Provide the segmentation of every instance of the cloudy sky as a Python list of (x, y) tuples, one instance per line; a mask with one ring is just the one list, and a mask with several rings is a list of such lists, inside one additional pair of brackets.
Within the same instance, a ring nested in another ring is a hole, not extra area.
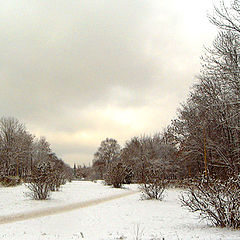
[(203, 51), (203, 45), (210, 45), (216, 32), (214, 27), (208, 22), (207, 13), (211, 13), (213, 8), (212, 0), (195, 1), (191, 0), (40, 0), (0, 0), (0, 28), (1, 32), (0, 43), (0, 106), (1, 116), (14, 116), (24, 123), (29, 130), (37, 136), (45, 136), (50, 143), (53, 151), (66, 162), (72, 165), (74, 162), (78, 164), (91, 162), (94, 154), (101, 141), (108, 137), (116, 138), (122, 146), (129, 138), (145, 133), (150, 134), (160, 131), (169, 124), (171, 119), (176, 115), (176, 110), (180, 103), (186, 99), (189, 89), (200, 69), (200, 56)]

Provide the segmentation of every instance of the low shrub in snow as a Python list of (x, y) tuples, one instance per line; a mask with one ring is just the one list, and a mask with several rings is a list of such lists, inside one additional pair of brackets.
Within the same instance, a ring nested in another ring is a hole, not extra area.
[(53, 169), (51, 170), (51, 174), (50, 178), (51, 176), (50, 189), (52, 191), (59, 191), (60, 187), (66, 183), (66, 181), (67, 181), (65, 176), (64, 173), (63, 173), (57, 169)]
[(143, 198), (149, 199), (153, 199), (162, 200), (164, 195), (163, 194), (169, 183), (169, 180), (165, 178), (165, 177), (161, 169), (159, 168), (154, 168), (154, 166), (150, 167), (145, 170), (145, 175), (143, 181), (140, 185), (140, 187), (139, 187), (143, 194)]
[(104, 177), (104, 180), (107, 185), (113, 185), (113, 187), (118, 188), (120, 188), (125, 181), (125, 178), (127, 174), (126, 167), (123, 163), (119, 161), (117, 161), (110, 163), (108, 166), (107, 171)]
[(32, 191), (27, 195), (34, 199), (37, 200), (43, 200), (49, 198), (52, 184), (52, 175), (51, 166), (49, 162), (42, 162), (33, 167), (32, 174), (29, 178), (28, 180), (27, 187)]
[(163, 194), (168, 184), (168, 180), (164, 179), (156, 179), (152, 181), (152, 182), (140, 184), (140, 187), (139, 187), (143, 194), (143, 198), (148, 199), (153, 199), (162, 200), (164, 196), (164, 194)]
[(221, 227), (229, 227), (233, 228), (238, 229), (240, 228), (240, 177), (238, 176), (236, 177), (232, 177), (226, 180), (223, 180), (211, 178), (206, 179), (204, 178), (197, 179), (191, 182), (186, 192), (182, 194), (180, 198), (183, 207), (187, 207), (191, 212), (200, 212), (200, 218), (209, 220), (213, 225)]

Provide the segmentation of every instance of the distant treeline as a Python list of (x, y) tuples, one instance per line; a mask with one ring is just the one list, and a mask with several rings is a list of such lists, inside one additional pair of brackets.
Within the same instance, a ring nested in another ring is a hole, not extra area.
[(25, 125), (19, 122), (16, 118), (10, 117), (2, 117), (0, 120), (0, 182), (4, 182), (11, 177), (16, 177), (20, 179), (25, 179), (28, 177), (32, 176), (33, 171), (36, 167), (38, 165), (42, 163), (48, 163), (51, 168), (55, 170), (58, 169), (59, 174), (71, 175), (71, 168), (59, 158), (51, 151), (50, 145), (44, 137), (37, 138), (26, 129)]

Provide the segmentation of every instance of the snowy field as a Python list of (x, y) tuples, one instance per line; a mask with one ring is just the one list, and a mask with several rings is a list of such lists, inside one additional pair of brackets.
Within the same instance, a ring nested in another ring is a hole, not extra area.
[[(180, 207), (178, 196), (181, 191), (177, 189), (171, 189), (166, 192), (167, 196), (162, 202), (154, 200), (141, 200), (141, 193), (134, 193), (131, 195), (109, 201), (103, 202), (99, 204), (53, 215), (5, 224), (0, 224), (0, 240), (36, 240), (40, 239), (47, 240), (61, 239), (68, 240), (75, 239), (104, 240), (115, 240), (119, 239), (138, 240), (186, 240), (190, 239), (205, 240), (240, 240), (240, 231), (210, 227), (204, 222), (199, 222), (197, 216)], [(95, 199), (99, 199), (114, 195), (130, 192), (129, 188), (135, 190), (137, 189), (135, 185), (128, 186), (124, 189), (114, 189), (108, 186), (104, 186), (100, 183), (74, 181), (63, 186), (60, 192), (53, 192), (51, 200), (41, 201), (34, 201), (23, 195), (28, 191), (25, 186), (21, 186), (8, 188), (0, 188), (0, 219), (6, 216), (24, 213), (28, 213), (38, 210), (45, 210), (48, 208), (59, 207)]]

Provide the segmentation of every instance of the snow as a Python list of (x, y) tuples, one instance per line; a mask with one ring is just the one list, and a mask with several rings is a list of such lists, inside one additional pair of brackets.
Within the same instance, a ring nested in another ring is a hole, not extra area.
[[(186, 240), (190, 239), (209, 240), (240, 240), (240, 231), (228, 229), (215, 228), (210, 226), (205, 222), (199, 222), (197, 216), (180, 207), (178, 197), (181, 192), (181, 189), (168, 189), (167, 195), (163, 201), (151, 200), (141, 200), (141, 194), (136, 192), (131, 195), (87, 207), (52, 215), (5, 224), (0, 224), (0, 239), (5, 240), (36, 240), (40, 239), (47, 240), (62, 239), (66, 240), (75, 239), (104, 240), (115, 240), (120, 239), (137, 240)], [(4, 216), (28, 212), (60, 206), (65, 206), (73, 203), (84, 202), (95, 199), (99, 199), (114, 195), (131, 192), (128, 188), (134, 190), (138, 189), (136, 185), (126, 185), (126, 189), (115, 189), (108, 186), (104, 186), (101, 182), (74, 181), (63, 186), (61, 191), (53, 193), (51, 200), (41, 201), (35, 201), (26, 197), (24, 193), (29, 190), (23, 185), (18, 187), (4, 188), (0, 188), (0, 219)]]

